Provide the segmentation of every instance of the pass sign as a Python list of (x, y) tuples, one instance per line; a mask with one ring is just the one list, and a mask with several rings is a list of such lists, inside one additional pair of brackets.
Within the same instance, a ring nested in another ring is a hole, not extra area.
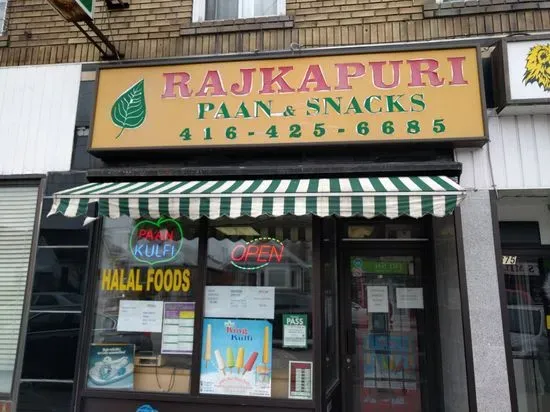
[(202, 148), (277, 146), (365, 143), (397, 143), (426, 141), (483, 142), (486, 135), (483, 99), (480, 86), (478, 49), (468, 47), (417, 51), (394, 51), (383, 53), (358, 53), (345, 55), (262, 59), (256, 58), (238, 61), (201, 63), (191, 60), (182, 64), (143, 67), (111, 66), (100, 69), (90, 148), (94, 152), (106, 152), (112, 150), (178, 149), (183, 150)]
[(282, 318), (283, 322), (283, 347), (290, 348), (307, 348), (307, 314), (283, 314)]

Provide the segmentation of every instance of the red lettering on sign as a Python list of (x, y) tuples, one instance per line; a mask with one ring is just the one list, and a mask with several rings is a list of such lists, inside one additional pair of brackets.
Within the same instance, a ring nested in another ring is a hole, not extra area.
[(246, 249), (245, 245), (240, 244), (236, 246), (235, 246), (231, 254), (231, 259), (234, 261), (242, 261), (244, 258)]
[[(231, 253), (231, 260), (234, 265), (242, 269), (262, 267), (270, 263), (279, 263), (282, 261), (284, 252), (284, 245), (280, 242), (276, 240), (271, 240), (259, 239), (246, 244), (236, 244)], [(235, 262), (239, 262), (238, 266)]]
[(254, 258), (257, 259), (259, 248), (258, 246), (254, 245), (248, 245), (246, 254), (245, 255), (245, 259), (246, 261), (250, 260), (250, 256), (256, 257)]
[(170, 231), (165, 229), (139, 229), (138, 234), (138, 239), (144, 239), (152, 241), (156, 240), (165, 241), (169, 240), (173, 241), (175, 239), (175, 235), (174, 231)]
[(274, 246), (272, 246), (270, 257), (270, 261), (273, 261), (273, 257), (274, 255), (278, 263), (280, 263), (283, 257), (284, 245), (281, 244), (279, 249), (278, 249)]
[(440, 78), (438, 74), (439, 64), (438, 60), (432, 59), (419, 59), (415, 60), (406, 60), (410, 67), (410, 78), (411, 80), (408, 86), (413, 87), (417, 87), (426, 86), (426, 84), (423, 80), (423, 75), (427, 76), (429, 80), (430, 86), (435, 87), (440, 86), (444, 84), (444, 80)]
[(270, 251), (270, 246), (268, 245), (263, 245), (260, 247), (260, 251), (258, 256), (257, 261), (260, 262), (264, 263), (269, 261)]
[[(350, 83), (350, 79), (354, 78), (358, 78), (362, 77), (365, 73), (365, 66), (361, 63), (341, 63), (335, 64), (337, 71), (338, 82), (335, 88), (337, 90), (345, 90), (352, 89)], [(354, 68), (353, 72), (349, 72), (349, 68)]]

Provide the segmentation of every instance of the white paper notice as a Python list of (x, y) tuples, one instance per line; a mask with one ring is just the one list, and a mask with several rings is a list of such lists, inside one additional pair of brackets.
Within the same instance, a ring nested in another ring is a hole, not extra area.
[(119, 307), (119, 314), (117, 326), (117, 331), (126, 332), (147, 332), (160, 333), (162, 330), (163, 308), (164, 306), (162, 301), (121, 300)]
[(423, 288), (396, 288), (396, 298), (397, 308), (402, 309), (424, 309), (423, 300)]
[(205, 317), (220, 318), (242, 318), (265, 319), (274, 319), (275, 294), (273, 287), (232, 286), (207, 286), (205, 290)]
[(388, 313), (389, 311), (388, 289), (387, 286), (367, 286), (367, 304), (368, 312), (375, 313)]

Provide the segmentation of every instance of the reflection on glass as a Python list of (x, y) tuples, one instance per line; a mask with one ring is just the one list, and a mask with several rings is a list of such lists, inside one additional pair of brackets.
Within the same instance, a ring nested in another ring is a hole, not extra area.
[(268, 16), (272, 16), (277, 14), (277, 4), (278, 0), (254, 0), (254, 17)]
[(19, 394), (17, 408), (17, 412), (70, 412), (73, 386), (72, 382), (63, 383), (61, 382), (21, 382), (19, 389)]
[(207, 20), (213, 20), (234, 19), (238, 18), (238, 0), (205, 0), (205, 5), (206, 9), (205, 18)]
[(80, 310), (82, 306), (82, 298), (84, 290), (84, 282), (86, 270), (87, 253), (87, 249), (51, 248), (39, 248), (37, 254), (32, 296), (31, 299), (31, 310)]
[(25, 349), (22, 379), (74, 379), (78, 338), (80, 330), (81, 314), (75, 313), (62, 313), (43, 312), (39, 313), (30, 313), (25, 345)]
[[(284, 398), (311, 399), (312, 382), (307, 383), (304, 393), (291, 389), (289, 394), (289, 361), (306, 362), (304, 367), (308, 369), (313, 356), (311, 279), (312, 261), (311, 218), (284, 217), (280, 218), (223, 220), (211, 225), (208, 236), (208, 266), (203, 345), (203, 361), (201, 376), (201, 392)], [(217, 382), (224, 373), (234, 377), (235, 386), (218, 389), (211, 382)], [(228, 331), (240, 340), (235, 345), (220, 349), (218, 343), (225, 342), (228, 335)], [(291, 384), (296, 384), (296, 376), (306, 375), (312, 371), (298, 369), (297, 375), (291, 378)], [(244, 339), (239, 338), (239, 333), (244, 333)], [(265, 299), (259, 298), (265, 292)], [(297, 327), (288, 328), (291, 323)]]
[(193, 285), (197, 270), (198, 238), (196, 223), (185, 220), (159, 219), (134, 221), (129, 218), (120, 218), (114, 220), (106, 219), (104, 225), (99, 271), (99, 275), (92, 344), (89, 351), (88, 386), (98, 389), (130, 389), (142, 391), (189, 392), (195, 309)]
[(550, 296), (550, 260), (545, 258), (525, 258), (514, 255), (510, 261), (516, 263), (502, 265), (505, 279), (509, 325), (509, 331), (512, 350), (518, 406), (519, 412), (540, 412), (550, 410), (550, 359), (548, 323)]
[(353, 239), (422, 239), (427, 237), (425, 225), (419, 224), (418, 220), (404, 217), (399, 219), (398, 223), (388, 219), (374, 219), (355, 224), (351, 224), (347, 226), (347, 230), (346, 237)]

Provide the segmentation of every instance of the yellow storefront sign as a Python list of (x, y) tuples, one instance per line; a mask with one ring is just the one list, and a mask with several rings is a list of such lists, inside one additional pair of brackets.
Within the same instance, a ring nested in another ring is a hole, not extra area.
[(143, 291), (168, 292), (189, 292), (191, 285), (191, 273), (189, 269), (185, 268), (149, 268), (143, 271), (139, 268), (123, 269), (114, 268), (116, 269), (105, 269), (101, 270), (101, 277), (100, 281), (101, 289), (105, 291), (130, 291), (139, 292)]
[(456, 48), (442, 50), (397, 52), (183, 64), (145, 67), (109, 67), (100, 70), (90, 149), (96, 151), (119, 149), (173, 148), (180, 149), (218, 147), (343, 143), (434, 141), (479, 142), (485, 138), (484, 107), (480, 84), (479, 59), (477, 48)]

